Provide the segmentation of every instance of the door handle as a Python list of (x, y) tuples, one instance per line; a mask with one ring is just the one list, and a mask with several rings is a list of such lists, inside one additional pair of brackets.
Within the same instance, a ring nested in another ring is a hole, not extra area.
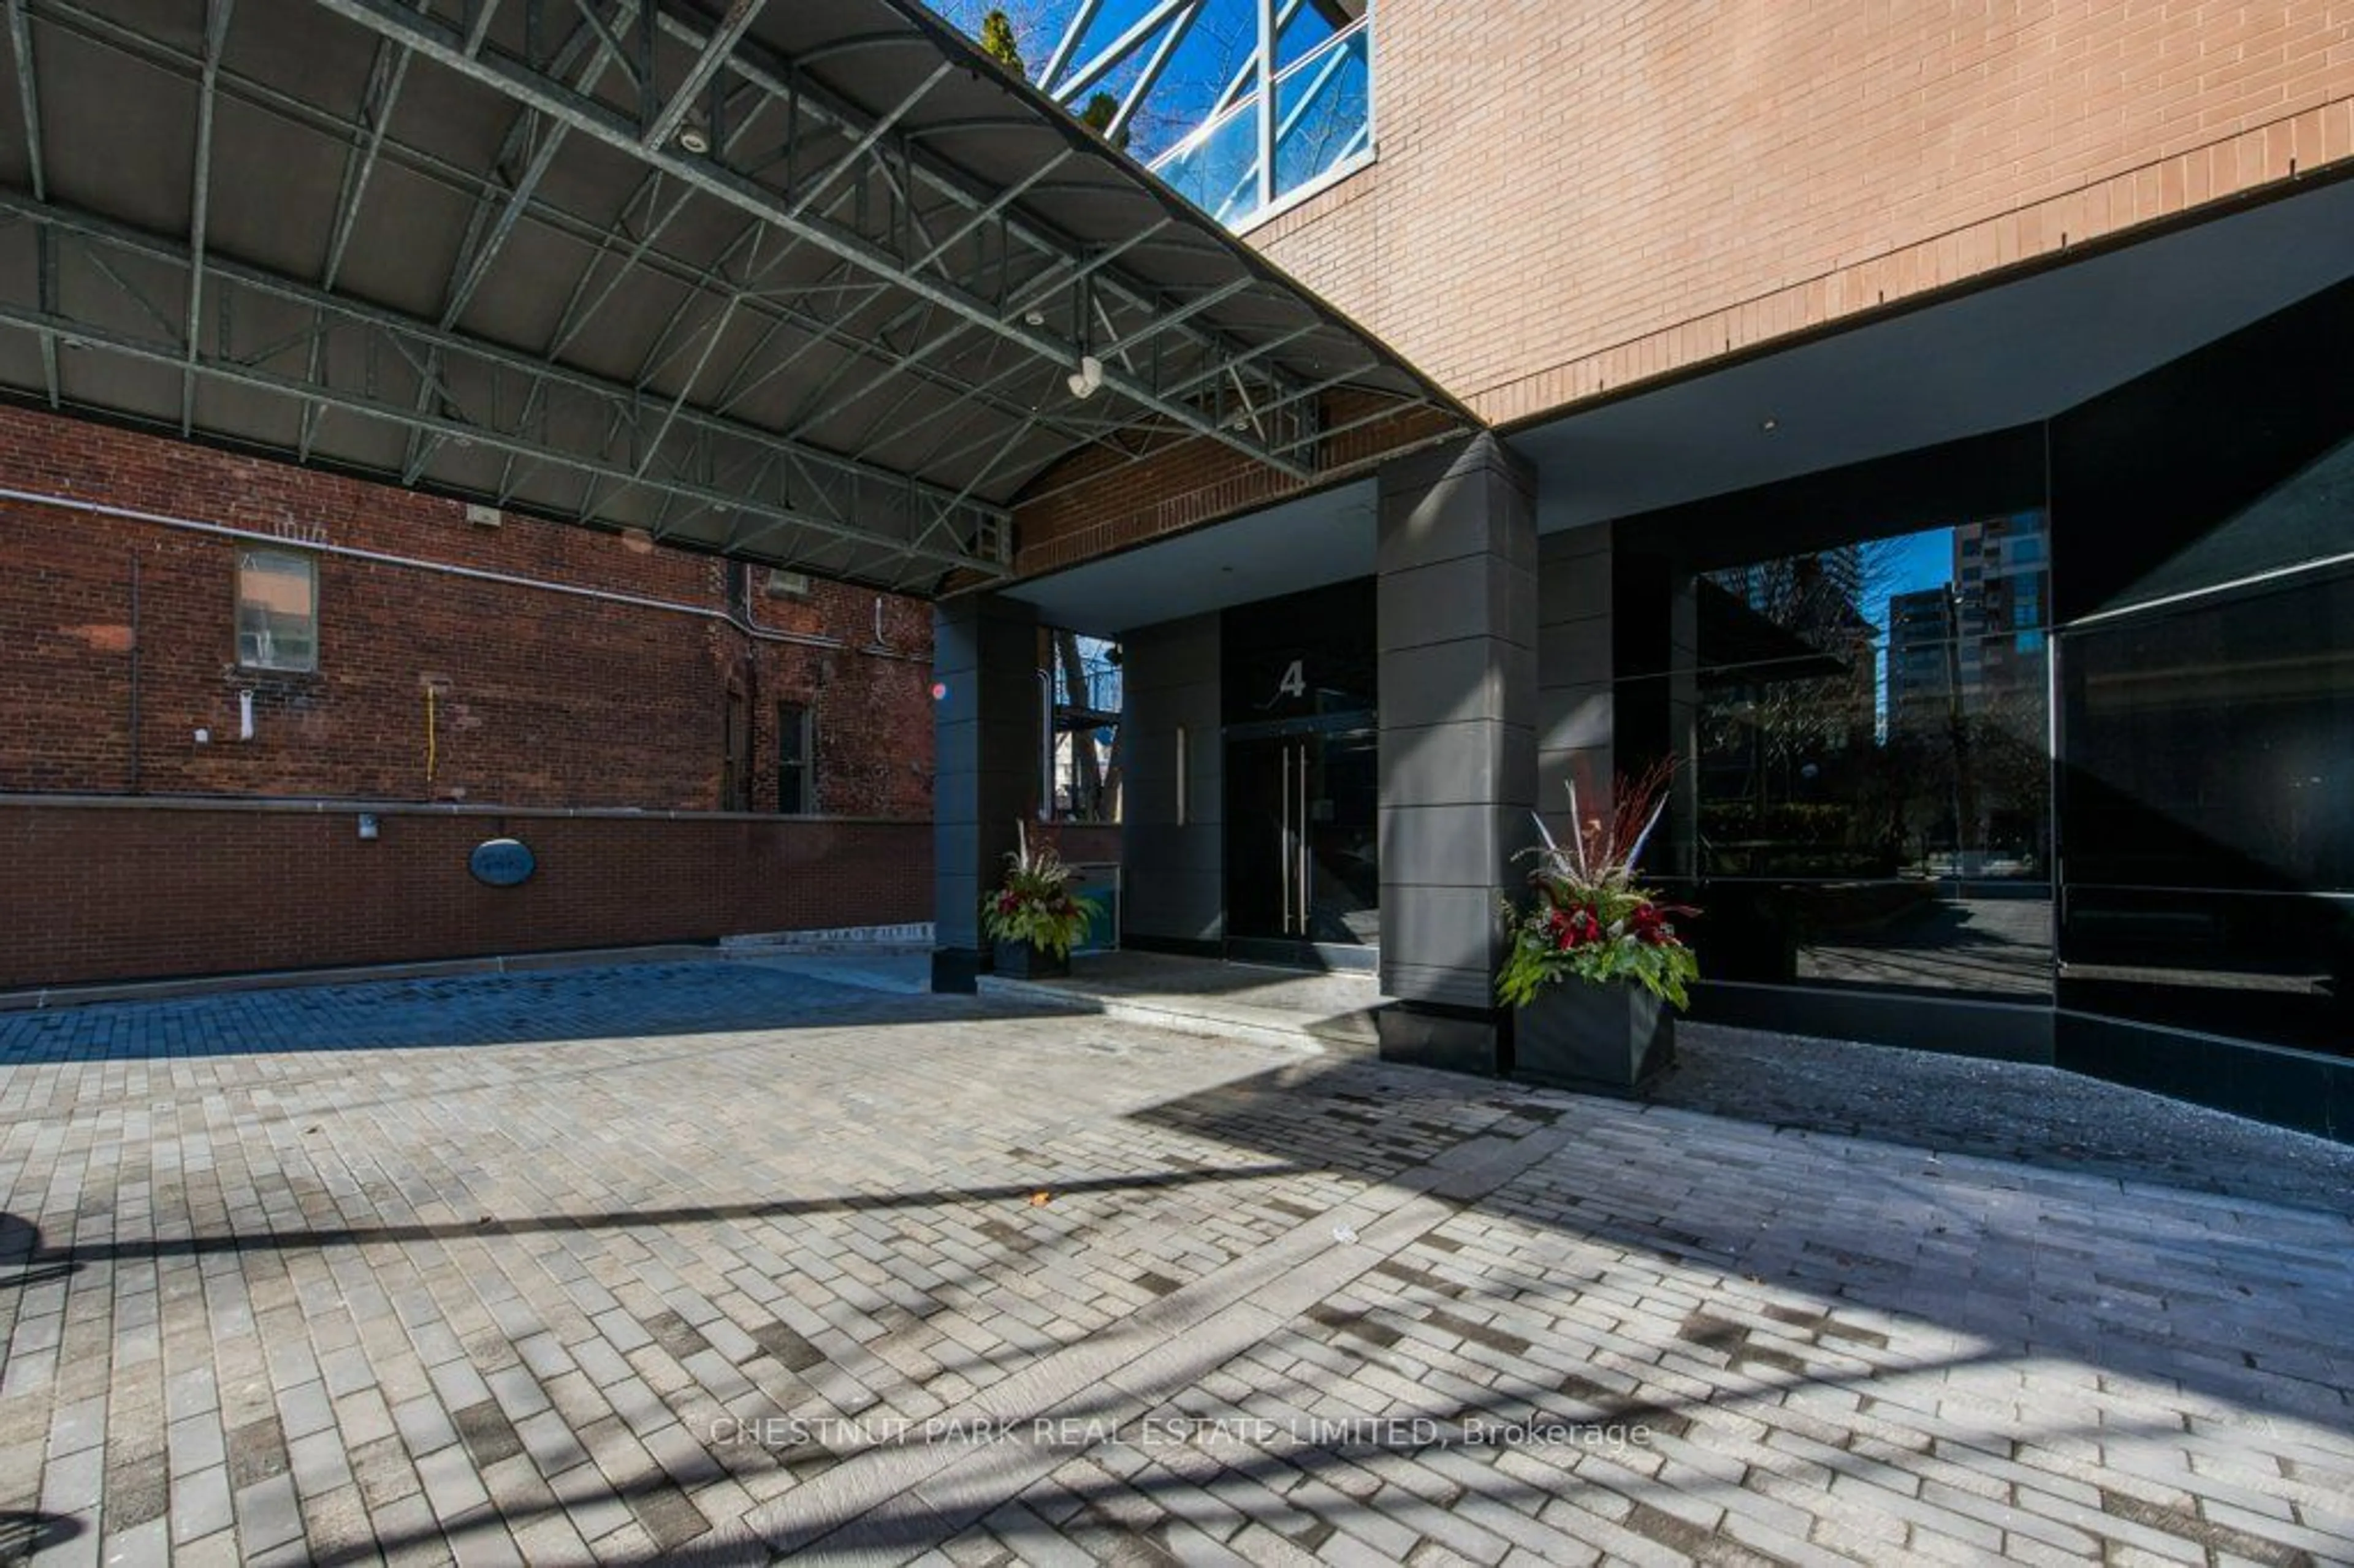
[(1281, 823), (1278, 844), (1278, 864), (1282, 903), (1281, 928), (1288, 934), (1292, 930), (1291, 876), (1289, 868), (1291, 823), (1291, 773), (1292, 747), (1288, 744), (1281, 747), (1282, 770), (1279, 812)]
[(1301, 773), (1301, 800), (1300, 884), (1301, 930), (1303, 937), (1313, 937), (1310, 916), (1312, 879), (1311, 842), (1310, 833), (1309, 747), (1303, 742)]

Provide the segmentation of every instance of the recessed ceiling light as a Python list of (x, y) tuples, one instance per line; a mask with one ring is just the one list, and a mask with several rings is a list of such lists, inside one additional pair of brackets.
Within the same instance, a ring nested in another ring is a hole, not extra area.
[(1778, 429), (1778, 419), (1769, 416), (1761, 420), (1760, 430), (1766, 433), (1773, 433)]
[(1024, 317), (1025, 323), (1034, 327), (1043, 326), (1046, 319), (1043, 312), (1034, 310), (1027, 313)]

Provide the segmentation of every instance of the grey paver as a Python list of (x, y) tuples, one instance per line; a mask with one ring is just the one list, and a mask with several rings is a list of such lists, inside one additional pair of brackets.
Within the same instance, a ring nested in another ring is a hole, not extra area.
[(1660, 1103), (1623, 1105), (1311, 1054), (1260, 1033), (1214, 1039), (1017, 998), (944, 999), (844, 985), (801, 961), (678, 965), (272, 991), (0, 1019), (0, 1193), (37, 1239), (24, 1285), (0, 1297), (0, 1499), (75, 1521), (70, 1560), (533, 1562), (759, 1559), (756, 1540), (848, 1561), (1551, 1562), (2345, 1559), (2354, 1467), (2354, 1152), (2034, 1070), (1696, 1029)]

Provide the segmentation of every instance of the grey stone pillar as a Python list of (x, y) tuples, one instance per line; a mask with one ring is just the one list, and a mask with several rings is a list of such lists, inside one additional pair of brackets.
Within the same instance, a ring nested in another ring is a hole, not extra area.
[(1590, 524), (1543, 535), (1539, 547), (1538, 647), (1538, 807), (1558, 839), (1570, 830), (1568, 781), (1575, 780), (1589, 814), (1604, 807), (1616, 768), (1611, 528), (1606, 524)]
[(1123, 939), (1139, 947), (1214, 954), (1224, 935), (1224, 803), (1220, 620), (1214, 612), (1132, 630), (1123, 638)]
[(1529, 817), (1535, 795), (1537, 556), (1532, 475), (1491, 435), (1395, 462), (1381, 473), (1378, 534), (1381, 782), (1382, 987), (1404, 1004), (1383, 1014), (1382, 1048), (1384, 1057), (1490, 1072), (1508, 1065), (1509, 1022), (1492, 1001), (1502, 941), (1499, 897), (1521, 880), (1510, 856), (1534, 837)]
[(933, 990), (972, 991), (984, 948), (979, 925), (979, 902), (983, 889), (995, 884), (1016, 841), (1016, 820), (1035, 821), (1041, 788), (1041, 695), (1035, 612), (1028, 605), (981, 593), (948, 600), (935, 609), (935, 682), (942, 689), (935, 703), (934, 899), (936, 930)]

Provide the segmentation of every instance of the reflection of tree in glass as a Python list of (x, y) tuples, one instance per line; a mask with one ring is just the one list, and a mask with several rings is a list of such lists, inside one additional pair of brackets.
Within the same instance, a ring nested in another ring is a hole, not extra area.
[(1311, 182), (1364, 149), (1371, 131), (1363, 52), (1365, 39), (1360, 36), (1301, 64), (1278, 85), (1276, 99), (1278, 148), (1276, 193), (1279, 197)]
[[(1246, 213), (1256, 201), (1257, 117), (1265, 111), (1257, 73), (1259, 7), (1247, 0), (1209, 0), (1178, 18), (1182, 37), (1164, 63), (1154, 84), (1112, 140), (1142, 161), (1151, 163), (1206, 124), (1222, 106), (1253, 122), (1232, 134), (1233, 147), (1222, 145), (1162, 171), (1201, 205), (1233, 218)], [(1278, 193), (1304, 185), (1363, 147), (1370, 128), (1363, 42), (1309, 61), (1354, 9), (1311, 0), (1292, 0), (1278, 8), (1278, 73), (1297, 66), (1276, 95), (1280, 143), (1276, 181)], [(934, 8), (1018, 73), (1054, 52), (1075, 10), (1074, 0), (938, 0)], [(1090, 88), (1091, 98), (1075, 111), (1078, 119), (1105, 131), (1166, 36), (1156, 30)], [(1097, 54), (1138, 19), (1144, 8), (1106, 5), (1075, 50), (1072, 64)]]
[(1707, 582), (1781, 635), (1743, 664), (1721, 672), (1699, 714), (1704, 832), (1716, 870), (1731, 874), (1858, 874), (1893, 872), (1903, 807), (1921, 771), (1914, 746), (1883, 749), (1878, 737), (1880, 628), (1872, 616), (1902, 575), (1897, 541), (1872, 541), (1797, 555), (1709, 574)]

